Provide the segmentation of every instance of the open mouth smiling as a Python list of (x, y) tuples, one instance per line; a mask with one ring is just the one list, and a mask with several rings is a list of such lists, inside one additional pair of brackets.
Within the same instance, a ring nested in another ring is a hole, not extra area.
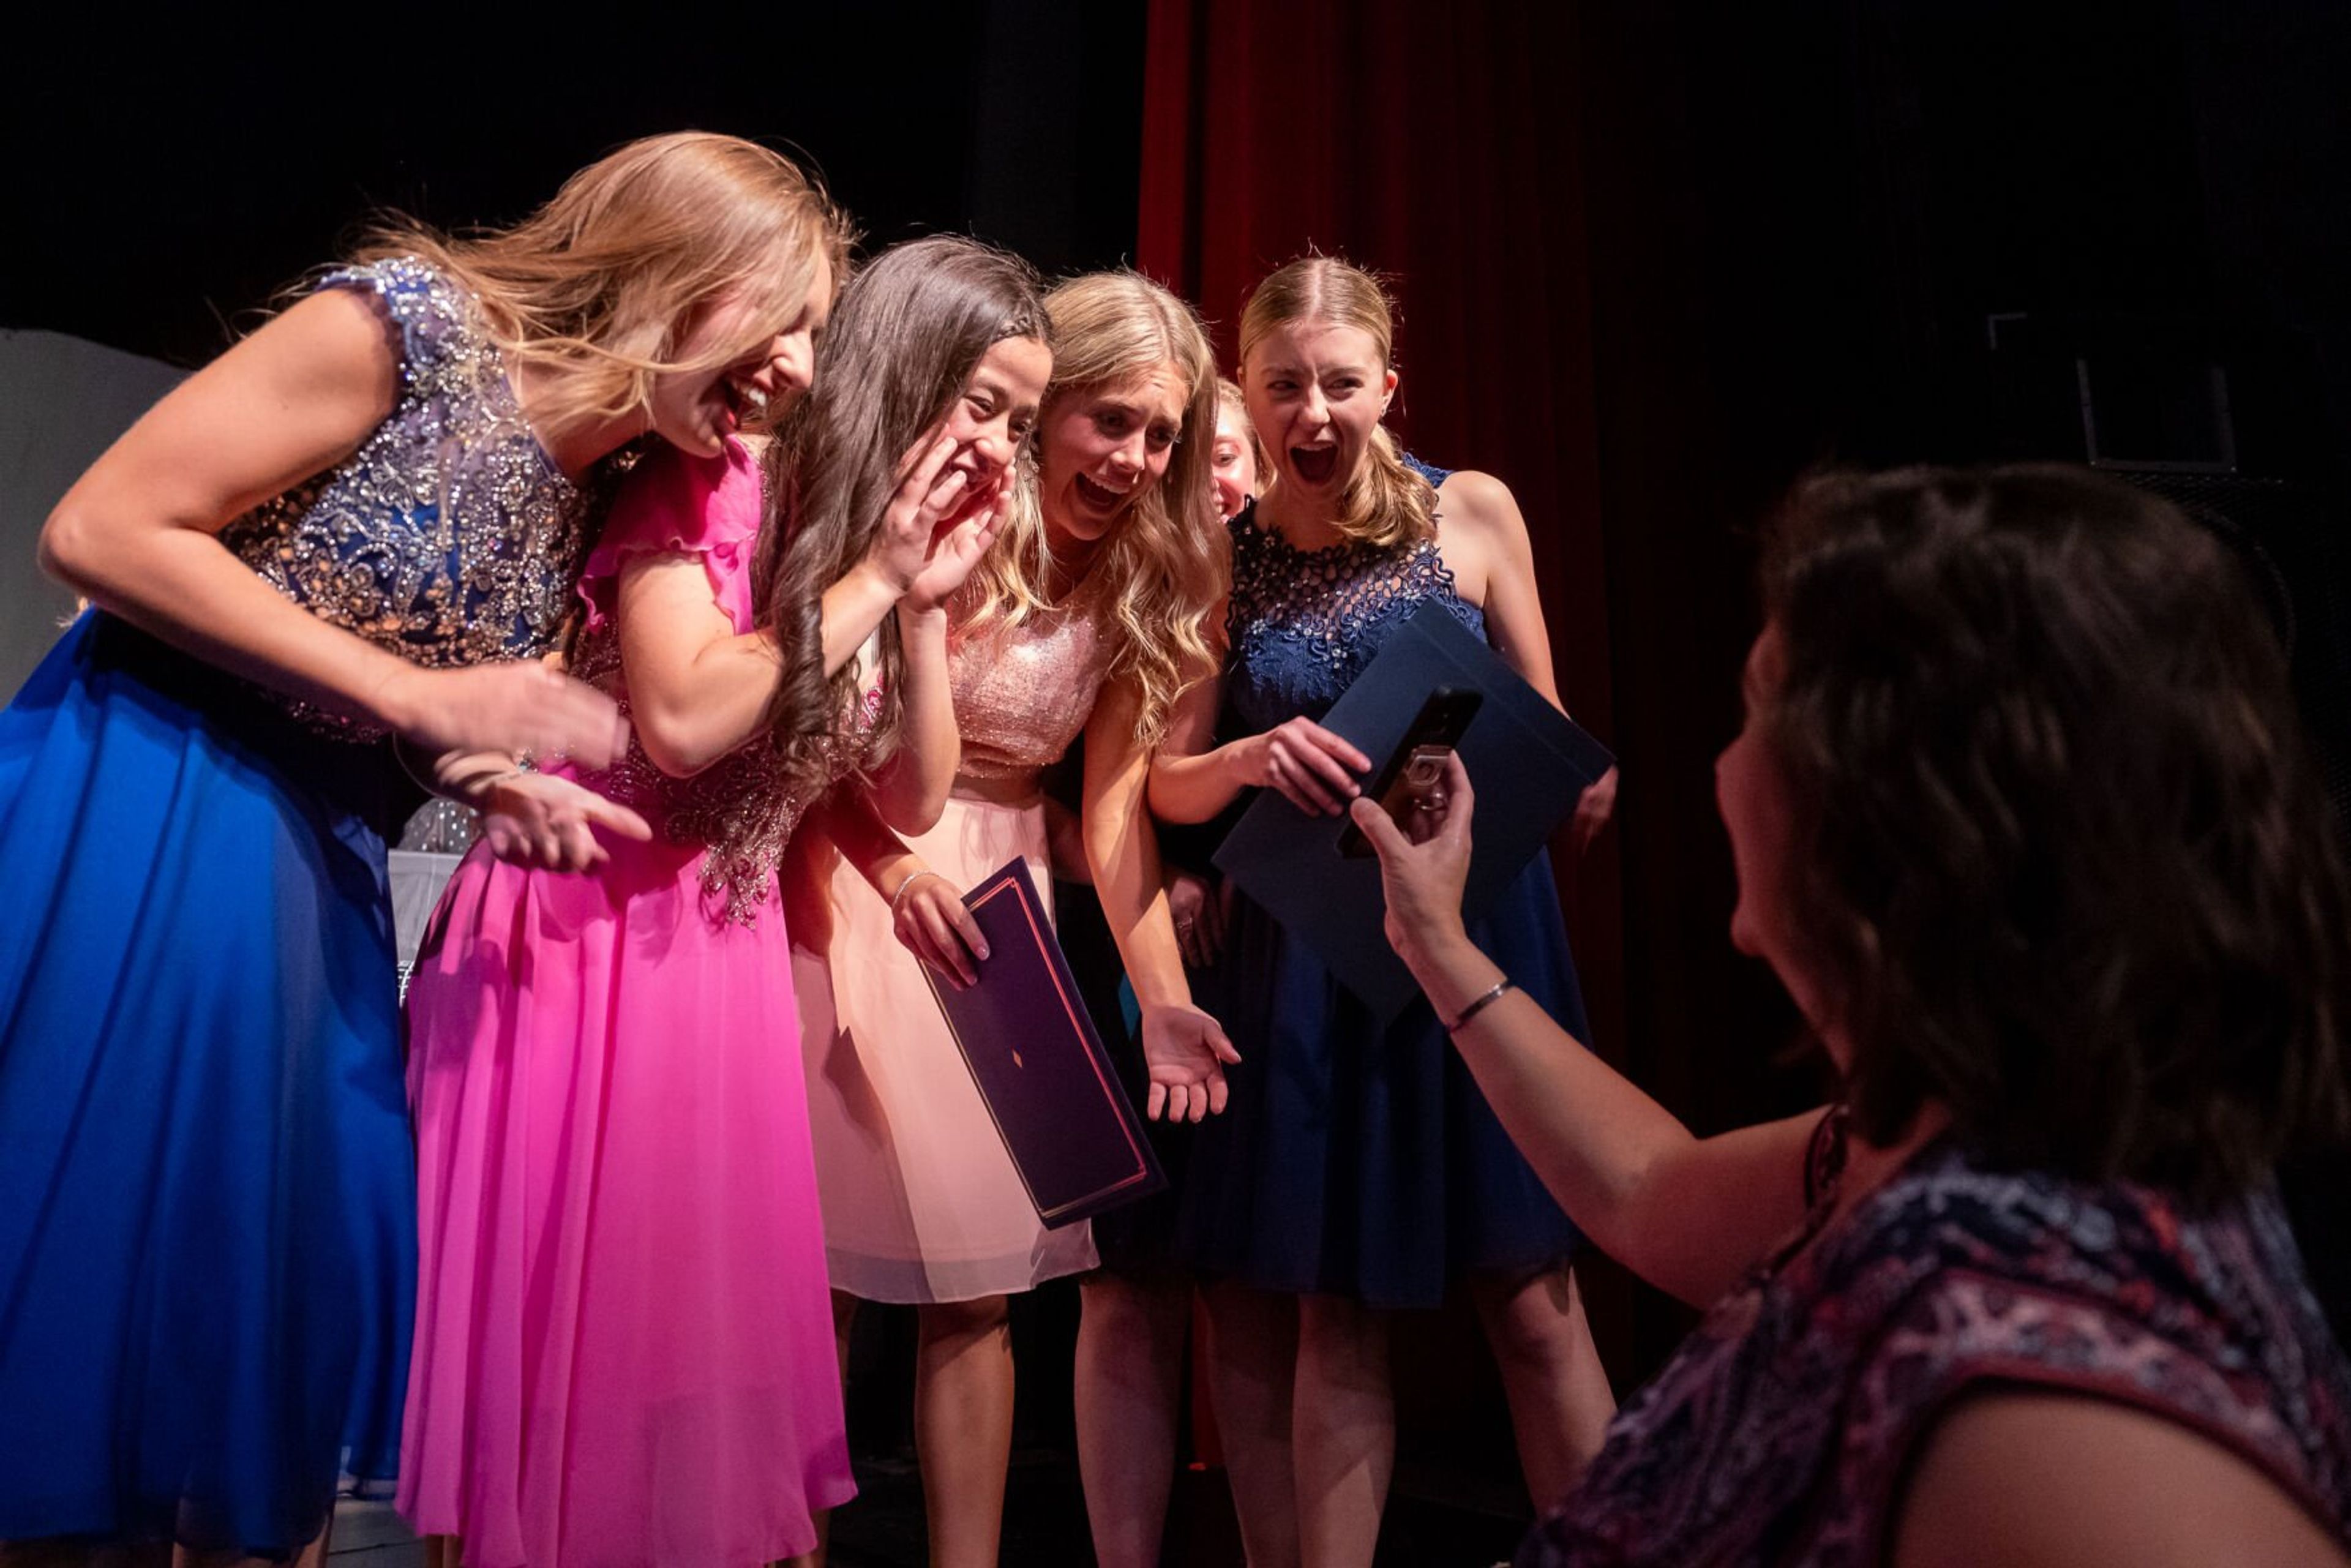
[(728, 410), (735, 417), (737, 423), (751, 423), (764, 418), (768, 411), (770, 401), (768, 393), (753, 382), (730, 375), (721, 382), (721, 392)]
[(1113, 490), (1081, 473), (1074, 476), (1075, 488), (1080, 497), (1090, 508), (1105, 514), (1115, 511), (1130, 498), (1133, 492)]

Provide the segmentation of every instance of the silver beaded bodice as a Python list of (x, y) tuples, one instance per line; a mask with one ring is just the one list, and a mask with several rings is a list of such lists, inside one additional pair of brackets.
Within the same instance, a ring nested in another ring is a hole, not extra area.
[[(599, 484), (575, 485), (548, 457), (524, 420), (507, 379), (503, 358), (471, 298), (426, 264), (406, 256), (329, 273), (320, 287), (359, 289), (372, 301), (399, 341), (400, 385), (395, 408), (350, 457), (258, 506), (225, 529), (222, 541), (267, 582), (314, 614), (420, 664), (443, 668), (542, 654), (553, 643), (570, 608), (572, 585), (590, 539)], [(304, 717), (361, 740), (381, 732), (297, 706)]]

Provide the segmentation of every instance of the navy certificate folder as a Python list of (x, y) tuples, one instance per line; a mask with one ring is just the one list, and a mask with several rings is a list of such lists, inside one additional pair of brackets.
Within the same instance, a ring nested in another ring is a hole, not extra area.
[(1017, 859), (976, 884), (963, 900), (985, 936), (990, 956), (977, 965), (977, 984), (964, 990), (947, 985), (925, 964), (924, 973), (1041, 1221), (1050, 1228), (1066, 1226), (1162, 1189), (1166, 1181), (1082, 1001), (1024, 861)]
[[(1464, 897), (1465, 915), (1474, 921), (1545, 846), (1588, 787), (1614, 764), (1606, 748), (1559, 712), (1441, 604), (1425, 603), (1389, 640), (1321, 722), (1379, 763), (1395, 748), (1432, 693), (1440, 688), (1476, 689), (1484, 698), (1457, 747), (1476, 792), (1472, 860)], [(1392, 1019), (1418, 993), (1416, 983), (1384, 936), (1384, 899), (1375, 857), (1347, 857), (1338, 845), (1347, 817), (1308, 817), (1275, 789), (1263, 789), (1214, 856), (1216, 866), (1317, 955), (1336, 978), (1383, 1019)]]

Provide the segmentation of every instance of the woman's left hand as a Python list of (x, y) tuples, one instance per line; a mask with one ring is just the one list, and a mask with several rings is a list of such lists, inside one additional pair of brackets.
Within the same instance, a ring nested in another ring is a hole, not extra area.
[(1240, 1056), (1214, 1018), (1194, 1006), (1169, 1003), (1142, 1007), (1140, 1034), (1149, 1078), (1146, 1115), (1151, 1119), (1201, 1121), (1205, 1115), (1223, 1112), (1228, 1098), (1223, 1066), (1240, 1062)]
[(610, 858), (592, 831), (600, 826), (623, 838), (647, 842), (653, 833), (643, 816), (564, 777), (517, 770), (492, 777), (465, 791), (467, 800), (483, 813), (482, 831), (497, 859), (528, 869), (569, 873), (591, 871)]

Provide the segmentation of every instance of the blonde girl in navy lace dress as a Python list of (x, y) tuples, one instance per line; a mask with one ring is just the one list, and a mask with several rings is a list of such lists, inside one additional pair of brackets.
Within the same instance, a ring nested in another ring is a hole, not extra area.
[[(1386, 1345), (1392, 1310), (1437, 1305), (1454, 1286), (1467, 1286), (1499, 1363), (1531, 1490), (1555, 1496), (1595, 1449), (1613, 1403), (1566, 1267), (1580, 1238), (1506, 1136), (1423, 1003), (1390, 1022), (1374, 1015), (1253, 902), (1236, 894), (1219, 956), (1198, 987), (1242, 1055), (1227, 1115), (1196, 1138), (1176, 1221), (1176, 1253), (1210, 1282), (1211, 1372), (1252, 1562), (1369, 1563), (1395, 1450)], [(1272, 465), (1259, 501), (1231, 520), (1233, 573), (1222, 680), (1188, 698), (1152, 776), (1151, 806), (1167, 821), (1207, 821), (1249, 788), (1277, 788), (1309, 812), (1340, 808), (1372, 761), (1315, 723), (1414, 611), (1435, 602), (1487, 639), (1538, 690), (1557, 702), (1525, 525), (1508, 490), (1487, 475), (1462, 472), (1434, 487), (1396, 453), (1379, 422), (1395, 387), (1387, 302), (1369, 275), (1331, 257), (1288, 265), (1258, 287), (1243, 314), (1241, 384)], [(1522, 985), (1572, 1027), (1582, 1027), (1582, 1004), (1548, 861), (1539, 855), (1488, 915)], [(1220, 698), (1229, 743), (1212, 745)]]

